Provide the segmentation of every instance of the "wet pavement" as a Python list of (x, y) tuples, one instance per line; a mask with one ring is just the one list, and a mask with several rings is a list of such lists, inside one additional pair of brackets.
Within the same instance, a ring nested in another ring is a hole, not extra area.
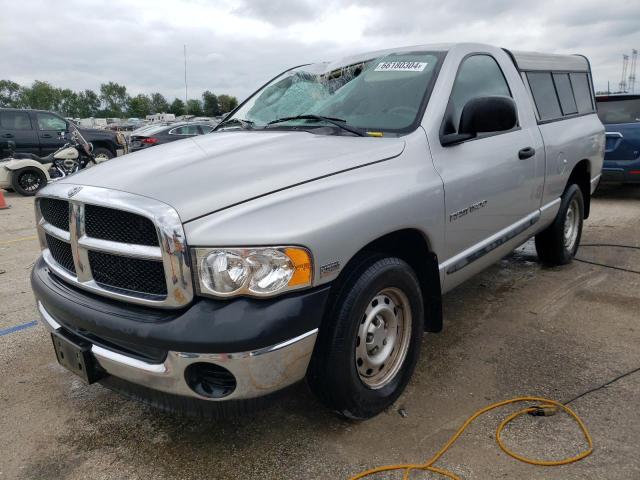
[[(582, 246), (578, 258), (620, 269), (579, 262), (555, 269), (539, 265), (531, 242), (445, 296), (445, 331), (425, 336), (420, 362), (408, 388), (392, 408), (370, 421), (357, 423), (340, 420), (321, 406), (302, 383), (288, 391), (272, 407), (245, 418), (213, 423), (173, 416), (129, 400), (96, 385), (86, 386), (56, 364), (50, 339), (41, 326), (31, 324), (37, 317), (27, 277), (39, 251), (34, 237), (33, 200), (6, 193), (11, 209), (0, 212), (0, 479), (343, 479), (371, 466), (403, 462), (420, 462), (431, 456), (470, 414), (489, 403), (521, 395), (547, 396), (563, 402), (640, 367), (640, 275), (621, 270), (640, 270), (640, 250), (607, 246)], [(482, 416), (438, 464), (465, 478), (562, 479), (640, 478), (640, 422), (636, 407), (640, 404), (640, 371), (575, 400), (571, 405), (588, 425), (595, 442), (595, 454), (577, 464), (555, 468), (524, 465), (504, 455), (495, 444), (495, 428), (511, 407)], [(591, 217), (585, 225), (582, 243), (640, 246), (640, 187), (611, 186), (601, 191), (593, 201)], [(584, 447), (578, 428), (563, 416), (519, 419), (506, 429), (505, 440), (510, 447), (528, 456), (552, 459), (573, 455)], [(415, 472), (410, 478), (436, 478)], [(392, 474), (375, 478), (402, 478)]]

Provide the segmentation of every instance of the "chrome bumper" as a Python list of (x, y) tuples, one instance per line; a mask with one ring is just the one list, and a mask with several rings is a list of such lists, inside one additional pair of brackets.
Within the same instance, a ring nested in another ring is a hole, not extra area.
[[(153, 389), (173, 394), (212, 401), (236, 400), (259, 397), (282, 389), (304, 378), (316, 340), (318, 330), (314, 329), (306, 333), (279, 344), (253, 351), (236, 353), (187, 353), (170, 351), (163, 363), (151, 364), (93, 344), (90, 350), (100, 366), (108, 373), (116, 377)], [(184, 371), (187, 366), (197, 362), (217, 364), (229, 370), (235, 377), (237, 385), (232, 393), (222, 399), (213, 399), (199, 395), (189, 388), (184, 378)], [(45, 326), (51, 333), (63, 327), (47, 312), (42, 303), (38, 301), (38, 309)]]

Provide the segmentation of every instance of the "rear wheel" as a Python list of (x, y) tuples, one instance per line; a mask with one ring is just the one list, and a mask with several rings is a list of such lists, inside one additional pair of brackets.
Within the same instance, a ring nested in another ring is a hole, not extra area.
[(584, 213), (584, 200), (580, 188), (573, 183), (565, 191), (561, 198), (561, 205), (553, 224), (535, 237), (536, 250), (541, 261), (554, 265), (563, 265), (571, 262), (577, 252), (580, 242), (582, 230)]
[(25, 196), (33, 196), (42, 188), (47, 184), (47, 177), (43, 171), (34, 167), (26, 167), (13, 172), (11, 180), (12, 188), (18, 193)]
[(328, 406), (347, 418), (356, 419), (366, 419), (378, 414), (393, 403), (403, 391), (413, 373), (419, 354), (422, 335), (423, 309), (422, 295), (416, 275), (407, 263), (398, 258), (372, 254), (363, 257), (338, 286), (320, 333), (310, 367), (308, 378), (311, 389)]

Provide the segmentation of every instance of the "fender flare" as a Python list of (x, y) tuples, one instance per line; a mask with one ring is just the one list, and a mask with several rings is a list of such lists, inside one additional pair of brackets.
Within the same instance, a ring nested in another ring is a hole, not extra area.
[(18, 159), (16, 160), (11, 160), (3, 165), (7, 170), (11, 171), (15, 171), (19, 170), (23, 168), (30, 167), (36, 168), (42, 171), (46, 176), (47, 180), (51, 179), (48, 172), (49, 168), (52, 164), (42, 164), (34, 160), (28, 159)]

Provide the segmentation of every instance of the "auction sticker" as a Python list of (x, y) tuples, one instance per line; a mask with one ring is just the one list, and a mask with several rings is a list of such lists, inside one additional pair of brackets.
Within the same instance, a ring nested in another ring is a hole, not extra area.
[(393, 71), (416, 72), (422, 72), (428, 64), (427, 62), (419, 62), (401, 61), (396, 62), (383, 62), (379, 63), (375, 69), (375, 71)]

